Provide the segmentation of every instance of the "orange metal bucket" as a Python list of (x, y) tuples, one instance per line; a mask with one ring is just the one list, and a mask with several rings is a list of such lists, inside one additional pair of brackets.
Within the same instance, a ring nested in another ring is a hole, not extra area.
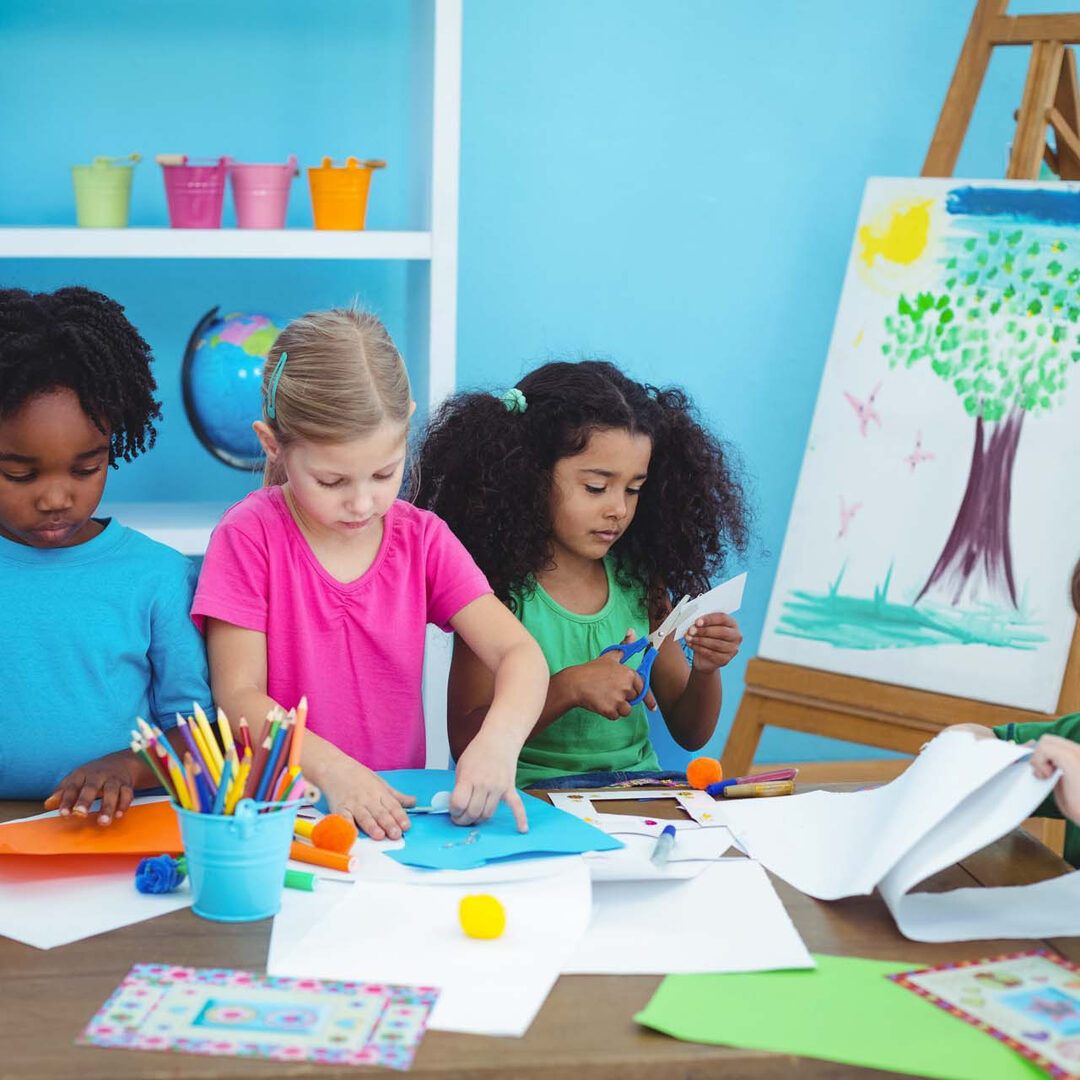
[(369, 188), (373, 171), (386, 165), (382, 160), (360, 160), (350, 156), (342, 167), (336, 167), (330, 158), (324, 157), (320, 166), (308, 168), (315, 228), (322, 230), (360, 230), (364, 229)]

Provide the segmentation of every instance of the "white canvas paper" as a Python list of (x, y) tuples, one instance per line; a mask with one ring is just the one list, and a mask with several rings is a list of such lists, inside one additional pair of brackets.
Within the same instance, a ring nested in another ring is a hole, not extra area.
[(745, 572), (716, 586), (707, 592), (693, 599), (684, 611), (672, 636), (677, 640), (683, 638), (686, 632), (696, 619), (713, 613), (735, 614), (741, 606), (747, 576)]
[(563, 966), (564, 973), (605, 974), (658, 974), (715, 972), (738, 972), (814, 967), (813, 961), (761, 865), (741, 857), (710, 863), (693, 880), (645, 883), (614, 882), (594, 883), (592, 919), (584, 936)]
[(0, 855), (0, 935), (42, 949), (50, 949), (190, 906), (192, 899), (187, 883), (176, 893), (161, 895), (143, 895), (134, 888), (135, 871), (140, 855), (31, 856), (27, 855)]
[[(442, 993), (429, 1025), (435, 1029), (493, 1035), (521, 1036), (527, 1030), (559, 974), (561, 965), (587, 926), (590, 908), (590, 881), (584, 862), (577, 857), (566, 862), (558, 873), (532, 880), (481, 885), (418, 885), (388, 882), (358, 882), (314, 923), (305, 918), (303, 905), (289, 904), (275, 920), (267, 966), (270, 974), (436, 986)], [(488, 891), (506, 907), (507, 927), (502, 937), (489, 941), (469, 939), (460, 928), (458, 906), (462, 896)], [(305, 933), (297, 933), (296, 922), (303, 922)]]
[(809, 895), (828, 900), (866, 894), (878, 886), (902, 933), (915, 940), (937, 941), (1080, 935), (1080, 906), (1072, 902), (1080, 887), (1074, 873), (1059, 880), (1061, 884), (927, 894), (910, 892), (921, 881), (999, 838), (1029, 816), (1051, 790), (1056, 779), (1038, 780), (1029, 766), (1030, 747), (946, 731), (927, 746), (905, 773), (888, 785), (869, 791), (844, 794), (821, 792), (731, 805), (724, 810), (728, 825), (750, 855), (773, 872)]
[(692, 828), (679, 830), (667, 864), (660, 869), (650, 861), (659, 827), (650, 835), (649, 827), (632, 819), (623, 818), (635, 832), (620, 829), (616, 815), (603, 815), (613, 821), (612, 833), (626, 845), (617, 851), (588, 853), (584, 857), (594, 883), (602, 881), (657, 881), (693, 878), (734, 848), (730, 832), (725, 828)]
[(1080, 383), (1075, 382), (1080, 345), (1080, 225), (1067, 202), (1080, 200), (1080, 184), (874, 178), (867, 184), (760, 646), (762, 657), (829, 671), (1051, 713), (1056, 705), (1075, 622), (1067, 596), (1080, 528), (1080, 489), (1055, 481), (1055, 468), (1080, 456)]

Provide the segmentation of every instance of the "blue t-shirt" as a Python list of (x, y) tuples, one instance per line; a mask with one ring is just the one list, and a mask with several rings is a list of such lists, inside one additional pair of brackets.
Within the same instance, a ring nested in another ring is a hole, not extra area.
[(0, 798), (38, 799), (47, 797), (66, 773), (89, 760), (129, 747), (136, 715), (167, 728), (175, 723), (175, 712), (191, 713), (193, 700), (209, 709), (210, 697), (204, 642), (188, 616), (198, 572), (186, 556), (110, 519), (101, 533), (84, 544), (54, 549), (35, 548), (0, 537), (0, 652), (5, 677), (0, 682)]

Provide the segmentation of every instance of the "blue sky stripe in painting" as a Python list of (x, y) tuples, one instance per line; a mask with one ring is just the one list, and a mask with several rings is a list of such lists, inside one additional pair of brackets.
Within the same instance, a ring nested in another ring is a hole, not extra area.
[(1020, 223), (1069, 224), (1080, 223), (1080, 190), (1054, 190), (1026, 188), (986, 187), (968, 186), (951, 190), (947, 195), (946, 208), (948, 213), (958, 215), (1001, 217)]

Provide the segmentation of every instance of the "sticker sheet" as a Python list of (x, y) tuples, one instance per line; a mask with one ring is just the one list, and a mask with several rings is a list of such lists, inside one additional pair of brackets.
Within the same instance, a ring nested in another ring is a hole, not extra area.
[(230, 970), (139, 964), (132, 969), (76, 1041), (81, 1045), (343, 1065), (375, 1065), (406, 1070), (411, 1064), (438, 996), (438, 989), (272, 976)]
[[(723, 821), (717, 811), (716, 801), (705, 792), (687, 787), (676, 789), (639, 789), (612, 791), (601, 790), (578, 792), (552, 791), (546, 793), (553, 805), (610, 834), (634, 832), (655, 837), (669, 824), (678, 829), (724, 826)], [(675, 801), (687, 814), (689, 819), (667, 819), (655, 817), (649, 813), (649, 802), (654, 800)], [(605, 814), (601, 808), (604, 801), (637, 801), (641, 803), (641, 816), (625, 814)]]
[(999, 1040), (1059, 1079), (1080, 1077), (1080, 967), (1046, 950), (1013, 954), (980, 961), (970, 961), (886, 976)]

